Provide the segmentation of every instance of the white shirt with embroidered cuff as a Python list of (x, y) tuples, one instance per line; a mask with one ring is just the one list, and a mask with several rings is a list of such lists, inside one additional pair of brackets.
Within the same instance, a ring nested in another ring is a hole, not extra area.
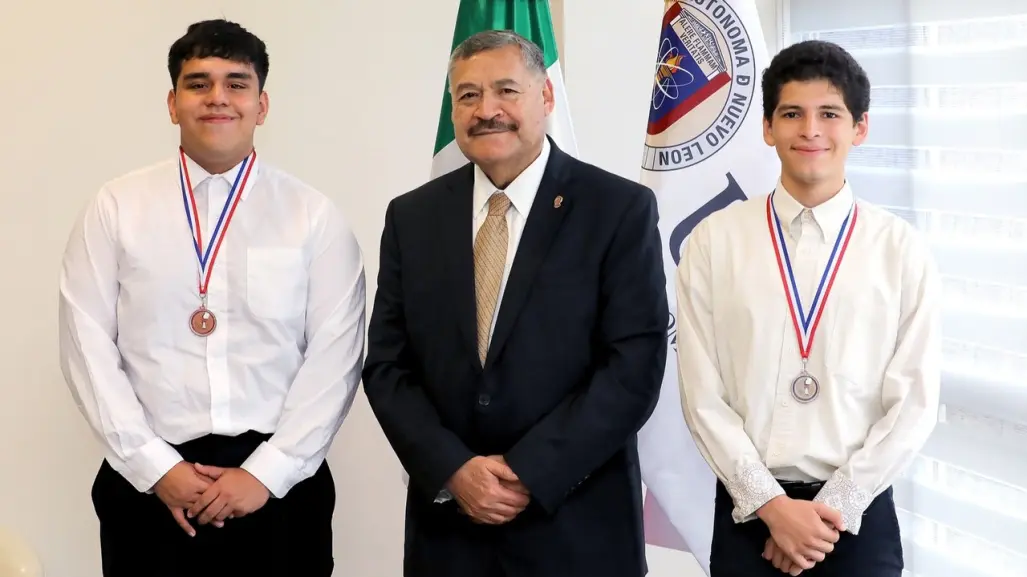
[(822, 385), (818, 398), (803, 404), (792, 397), (791, 382), (802, 372), (802, 358), (768, 225), (767, 195), (734, 204), (704, 219), (685, 241), (676, 277), (679, 381), (684, 416), (699, 450), (733, 498), (735, 522), (751, 521), (759, 507), (784, 492), (778, 480), (827, 481), (814, 499), (841, 511), (847, 530), (858, 535), (862, 513), (894, 480), (922, 447), (937, 422), (940, 381), (940, 281), (926, 244), (910, 224), (874, 205), (855, 199), (848, 184), (827, 202), (806, 210), (778, 183), (772, 203), (780, 222), (800, 299), (807, 313), (852, 202), (859, 205), (854, 229), (813, 338), (807, 369)]

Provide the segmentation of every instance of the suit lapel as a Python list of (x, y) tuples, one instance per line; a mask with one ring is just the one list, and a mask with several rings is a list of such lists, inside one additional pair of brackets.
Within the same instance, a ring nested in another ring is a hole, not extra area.
[(446, 261), (453, 287), (450, 293), (452, 300), (452, 309), (456, 314), (456, 321), (459, 326), (462, 341), (469, 354), (468, 359), (480, 370), (477, 348), (477, 333), (472, 232), (473, 214), (473, 167), (469, 164), (450, 175), (448, 185), (452, 194), (446, 195), (438, 215), (437, 229), (439, 233), (443, 254), (448, 255)]
[[(502, 349), (529, 294), (532, 283), (566, 215), (573, 207), (566, 185), (567, 154), (561, 152), (551, 140), (551, 151), (547, 166), (527, 219), (506, 286), (486, 360), (487, 368)], [(555, 201), (558, 195), (563, 197), (560, 202)]]

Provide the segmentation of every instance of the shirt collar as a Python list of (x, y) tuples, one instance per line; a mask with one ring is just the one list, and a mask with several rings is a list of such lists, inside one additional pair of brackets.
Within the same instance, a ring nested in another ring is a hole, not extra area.
[[(527, 217), (542, 179), (548, 160), (551, 148), (547, 137), (544, 137), (542, 150), (538, 157), (503, 190), (510, 200), (512, 205), (522, 216)], [(481, 168), (475, 165), (474, 170), (473, 203), (474, 215), (479, 214), (484, 208), (492, 194), (498, 191), (497, 187), (490, 181)]]
[[(849, 215), (854, 199), (850, 185), (847, 180), (841, 189), (833, 197), (810, 210), (825, 239), (832, 241), (836, 238), (845, 220)], [(806, 208), (791, 195), (779, 180), (775, 190), (773, 202), (775, 211), (785, 228), (790, 229), (793, 223), (797, 223), (801, 214)]]
[[(192, 159), (188, 154), (184, 154), (190, 182), (195, 191), (203, 183), (209, 179), (218, 178), (222, 178), (227, 182), (229, 187), (234, 183), (242, 165), (243, 161), (241, 161), (224, 173), (216, 174), (211, 174)], [(256, 178), (260, 170), (259, 155), (254, 163), (242, 194), (241, 200), (245, 200), (256, 181)], [(238, 184), (242, 185), (241, 176)]]

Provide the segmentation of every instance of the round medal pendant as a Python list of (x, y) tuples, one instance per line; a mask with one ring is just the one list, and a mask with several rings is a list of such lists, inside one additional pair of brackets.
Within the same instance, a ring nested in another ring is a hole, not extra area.
[(792, 395), (799, 403), (807, 403), (816, 399), (819, 393), (820, 385), (816, 378), (805, 372), (792, 381), (791, 389)]
[(216, 317), (210, 311), (202, 307), (192, 313), (190, 317), (190, 328), (195, 335), (205, 337), (209, 335), (215, 330), (217, 323)]

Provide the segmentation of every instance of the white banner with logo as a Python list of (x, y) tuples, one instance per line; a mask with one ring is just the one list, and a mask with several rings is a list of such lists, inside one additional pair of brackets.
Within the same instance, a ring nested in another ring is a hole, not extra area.
[[(682, 416), (676, 362), (676, 304), (674, 280), (682, 242), (696, 224), (711, 213), (739, 200), (770, 192), (776, 183), (780, 165), (774, 151), (762, 140), (762, 100), (759, 78), (770, 61), (754, 0), (666, 0), (663, 20), (658, 23), (659, 39), (640, 181), (654, 190), (659, 201), (671, 313), (668, 331), (670, 348), (664, 384), (658, 406), (639, 436), (643, 480), (646, 487), (645, 506), (646, 542), (651, 546), (691, 553), (708, 575), (716, 479), (696, 448)], [(654, 568), (654, 576), (672, 573)]]

